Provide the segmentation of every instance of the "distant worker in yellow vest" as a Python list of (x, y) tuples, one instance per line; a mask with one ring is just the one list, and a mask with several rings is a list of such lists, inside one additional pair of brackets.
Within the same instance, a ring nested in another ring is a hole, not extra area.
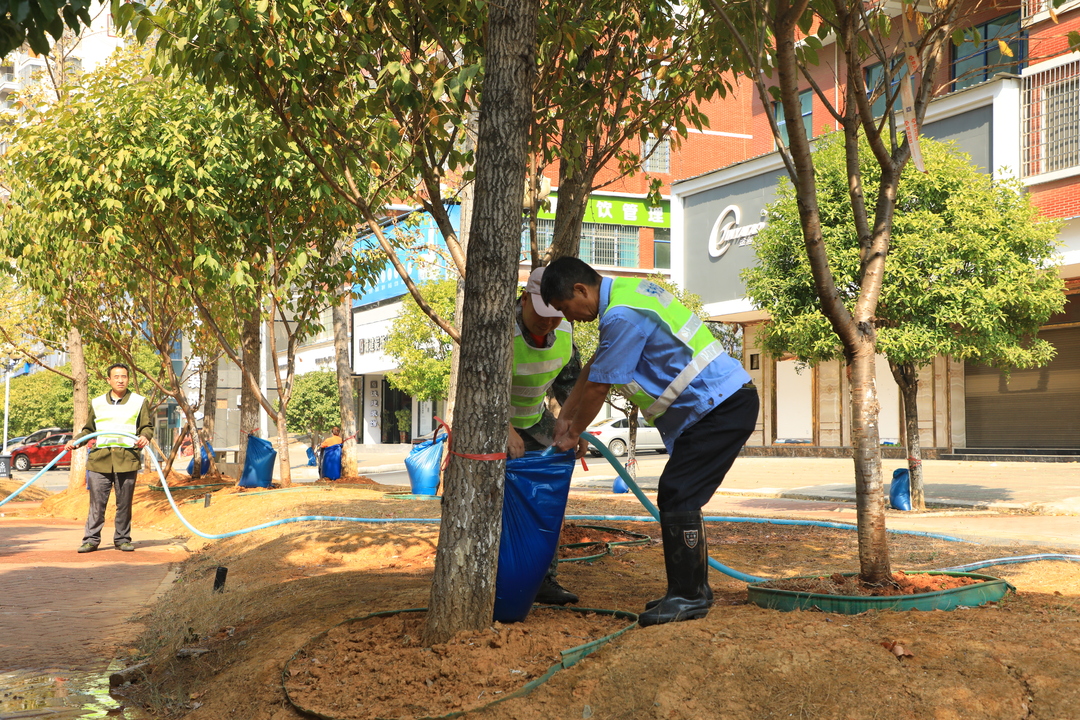
[(666, 595), (647, 604), (638, 621), (645, 626), (705, 617), (714, 597), (708, 582), (707, 545), (701, 509), (714, 494), (757, 424), (759, 396), (742, 364), (726, 353), (700, 318), (663, 287), (641, 278), (604, 278), (579, 258), (565, 257), (552, 262), (542, 280), (542, 297), (572, 321), (599, 320), (599, 345), (561, 412), (555, 430), (555, 447), (565, 450), (573, 448), (598, 412), (612, 385), (639, 407), (647, 422), (656, 426), (670, 455), (659, 480), (657, 495), (668, 584)]
[(331, 435), (321, 442), (320, 446), (321, 450), (334, 445), (339, 445), (343, 443), (343, 439), (341, 437), (341, 428), (336, 426), (331, 429)]
[(89, 416), (84, 426), (76, 429), (76, 433), (66, 447), (72, 451), (75, 442), (86, 435), (96, 432), (122, 432), (139, 436), (136, 440), (120, 435), (100, 435), (92, 441), (97, 445), (89, 452), (88, 464), (89, 510), (82, 544), (78, 549), (79, 554), (98, 550), (110, 493), (115, 489), (116, 511), (114, 523), (114, 547), (125, 552), (135, 551), (131, 536), (132, 502), (137, 474), (141, 466), (141, 451), (153, 437), (153, 427), (146, 398), (128, 390), (129, 368), (121, 363), (108, 367), (107, 374), (110, 391), (92, 401)]
[[(540, 299), (540, 282), (545, 269), (541, 267), (531, 273), (517, 305), (513, 342), (513, 373), (511, 387), (511, 416), (508, 437), (508, 453), (511, 458), (521, 457), (528, 451), (545, 450), (554, 440), (555, 417), (548, 405), (547, 399), (549, 394), (561, 404), (567, 400), (581, 372), (580, 356), (574, 343), (572, 327), (559, 312)], [(535, 599), (536, 603), (564, 605), (577, 602), (579, 598), (556, 581), (557, 552)], [(582, 439), (581, 452), (586, 447)]]

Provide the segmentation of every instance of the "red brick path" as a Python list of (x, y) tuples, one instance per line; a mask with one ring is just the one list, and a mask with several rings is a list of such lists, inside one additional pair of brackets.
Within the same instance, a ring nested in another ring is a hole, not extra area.
[[(0, 672), (44, 669), (91, 670), (104, 668), (113, 657), (116, 646), (133, 640), (140, 628), (131, 618), (160, 592), (167, 589), (172, 567), (187, 556), (182, 544), (166, 536), (135, 526), (133, 533), (136, 552), (122, 554), (106, 541), (97, 552), (81, 554), (75, 552), (81, 542), (83, 523), (49, 518), (0, 518)], [(112, 527), (107, 523), (101, 536), (111, 541)]]

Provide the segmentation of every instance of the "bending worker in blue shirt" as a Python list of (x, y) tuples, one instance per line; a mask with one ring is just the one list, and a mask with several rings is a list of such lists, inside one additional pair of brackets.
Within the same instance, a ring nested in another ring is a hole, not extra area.
[(563, 407), (555, 427), (554, 445), (563, 451), (577, 446), (581, 435), (599, 411), (612, 385), (640, 408), (647, 421), (658, 427), (670, 456), (659, 481), (658, 498), (668, 589), (663, 597), (648, 603), (638, 622), (643, 626), (705, 617), (714, 597), (708, 583), (707, 546), (701, 510), (719, 486), (756, 425), (759, 406), (758, 394), (740, 363), (725, 352), (699, 318), (667, 291), (652, 282), (637, 278), (604, 278), (578, 258), (564, 257), (547, 266), (541, 285), (541, 298), (573, 321), (599, 320), (599, 346)]

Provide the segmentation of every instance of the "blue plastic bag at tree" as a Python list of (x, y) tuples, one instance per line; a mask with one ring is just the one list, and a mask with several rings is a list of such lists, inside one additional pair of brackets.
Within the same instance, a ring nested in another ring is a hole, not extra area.
[(893, 471), (892, 482), (890, 488), (890, 504), (895, 509), (903, 511), (911, 511), (910, 488), (910, 481), (909, 470), (906, 468), (899, 468)]
[(336, 444), (327, 447), (322, 450), (321, 477), (331, 480), (338, 480), (341, 476), (341, 466), (342, 444)]
[[(208, 445), (203, 445), (201, 452), (200, 475), (209, 472), (210, 467), (210, 463), (208, 455), (208, 450), (210, 456), (216, 457), (213, 447)], [(194, 470), (194, 456), (187, 467), (187, 472), (189, 476), (193, 474)]]
[(442, 459), (443, 445), (448, 436), (444, 433), (416, 445), (405, 459), (406, 468), (409, 476), (412, 493), (416, 495), (435, 495), (439, 484), (439, 472)]
[(271, 486), (273, 469), (277, 454), (272, 445), (268, 440), (249, 435), (244, 466), (238, 486), (244, 488), (267, 488)]
[(308, 458), (307, 466), (317, 466), (318, 464), (315, 451), (310, 445), (306, 450), (307, 460)]
[(499, 560), (496, 581), (493, 620), (501, 622), (519, 622), (526, 618), (557, 549), (575, 461), (574, 450), (544, 456), (542, 451), (526, 453), (522, 458), (507, 460)]

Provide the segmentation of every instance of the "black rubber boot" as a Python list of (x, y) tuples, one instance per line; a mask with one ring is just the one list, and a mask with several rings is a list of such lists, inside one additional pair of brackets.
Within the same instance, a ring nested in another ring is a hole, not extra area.
[(577, 603), (579, 599), (577, 595), (562, 587), (553, 575), (546, 575), (533, 603), (547, 605), (564, 605)]
[[(711, 587), (707, 582), (705, 588), (705, 594), (710, 607), (714, 601), (714, 595)], [(646, 609), (651, 609), (660, 603), (664, 599), (663, 597), (647, 601), (646, 606), (645, 604)]]
[(660, 517), (668, 586), (667, 594), (656, 604), (639, 615), (639, 624), (644, 627), (671, 622), (701, 618), (707, 615), (711, 600), (708, 582), (707, 547), (703, 521), (700, 510), (690, 511), (662, 512)]
[(577, 595), (562, 587), (556, 579), (558, 564), (558, 551), (556, 550), (543, 581), (534, 600), (535, 604), (558, 605), (576, 604), (579, 599)]

